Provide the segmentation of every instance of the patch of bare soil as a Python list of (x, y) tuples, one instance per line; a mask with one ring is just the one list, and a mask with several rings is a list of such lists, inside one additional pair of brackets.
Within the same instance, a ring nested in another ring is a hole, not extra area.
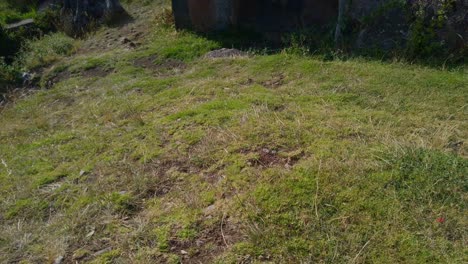
[(217, 185), (223, 178), (223, 176), (217, 173), (208, 173), (203, 175), (203, 179), (207, 182), (212, 185)]
[(155, 66), (155, 62), (158, 57), (155, 55), (150, 55), (152, 56), (139, 58), (133, 61), (134, 66), (142, 68), (151, 69)]
[(166, 74), (169, 72), (176, 73), (180, 73), (187, 68), (187, 65), (182, 61), (174, 59), (169, 59), (161, 61), (158, 61), (158, 57), (155, 55), (151, 55), (153, 56), (139, 58), (133, 61), (134, 66), (147, 69), (161, 74)]
[(247, 163), (251, 166), (260, 167), (266, 167), (283, 166), (289, 168), (296, 164), (303, 156), (303, 151), (295, 152), (291, 152), (287, 153), (272, 149), (266, 148), (262, 148), (254, 151), (245, 150), (241, 152), (246, 154), (253, 151), (256, 155), (256, 158), (249, 159)]
[(55, 84), (68, 79), (74, 76), (78, 75), (87, 78), (92, 78), (96, 77), (101, 78), (106, 76), (111, 73), (114, 69), (107, 69), (100, 67), (93, 67), (95, 68), (90, 68), (82, 71), (79, 73), (73, 73), (67, 70), (62, 71), (55, 73), (52, 74), (47, 77), (47, 81), (45, 82), (45, 86), (46, 88), (50, 88), (54, 86)]
[(54, 86), (55, 84), (68, 79), (71, 78), (72, 74), (69, 71), (65, 70), (66, 71), (61, 71), (56, 73), (48, 78), (45, 84), (46, 88), (48, 88), (48, 89)]
[(137, 48), (144, 42), (146, 37), (153, 28), (153, 23), (149, 23), (148, 20), (153, 19), (155, 16), (154, 10), (145, 7), (127, 10), (133, 18), (125, 23), (117, 26), (106, 28), (104, 32), (94, 35), (90, 38), (86, 39), (80, 47), (78, 51), (79, 54), (100, 52), (101, 51), (107, 51), (118, 48), (131, 49)]
[(448, 149), (452, 150), (453, 152), (458, 154), (462, 151), (464, 144), (464, 142), (463, 141), (455, 140), (451, 140), (445, 147)]
[(241, 85), (247, 86), (250, 85), (254, 84), (258, 84), (270, 89), (278, 88), (286, 83), (285, 80), (286, 76), (282, 73), (278, 73), (280, 74), (273, 75), (271, 78), (271, 79), (261, 82), (262, 81), (257, 81), (252, 78), (248, 78), (248, 79), (239, 83)]
[(176, 161), (167, 160), (163, 161), (158, 161), (154, 163), (151, 163), (145, 166), (144, 171), (152, 177), (158, 179), (158, 181), (155, 181), (153, 185), (146, 185), (144, 190), (141, 190), (142, 192), (138, 194), (138, 198), (145, 199), (157, 197), (161, 197), (165, 195), (170, 192), (173, 188), (182, 183), (180, 178), (176, 179), (170, 177), (170, 173), (175, 171), (183, 173), (196, 173), (197, 169), (191, 166), (188, 161)]
[(93, 68), (87, 69), (81, 72), (81, 76), (87, 78), (88, 78), (101, 77), (99, 78), (105, 77), (112, 72), (112, 69), (107, 69), (100, 67), (95, 67)]
[(134, 21), (115, 28), (108, 28), (103, 35), (98, 35), (86, 40), (81, 46), (77, 53), (84, 53), (104, 51), (111, 50), (117, 48), (134, 49), (140, 46), (144, 38), (147, 34), (146, 33), (149, 29), (147, 25), (145, 26), (142, 21), (138, 21), (132, 20)]
[(283, 73), (281, 73), (276, 75), (275, 75), (269, 80), (262, 82), (261, 84), (267, 88), (273, 89), (282, 86), (285, 82), (285, 77)]

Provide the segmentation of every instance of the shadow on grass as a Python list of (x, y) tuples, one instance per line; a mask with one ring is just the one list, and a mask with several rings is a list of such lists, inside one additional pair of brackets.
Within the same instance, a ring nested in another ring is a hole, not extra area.
[[(290, 53), (307, 57), (312, 56), (327, 61), (340, 60), (344, 61), (357, 58), (372, 61), (377, 61), (385, 63), (402, 62), (409, 64), (438, 69), (446, 69), (450, 70), (457, 69), (466, 65), (465, 59), (468, 55), (468, 48), (456, 51), (452, 51), (444, 50), (439, 53), (429, 56), (424, 56), (417, 54), (411, 54), (406, 47), (399, 47), (389, 50), (385, 50), (377, 48), (365, 48), (357, 49), (351, 45), (346, 46), (341, 50), (336, 49), (333, 39), (333, 30), (329, 28), (318, 31), (307, 31), (284, 33), (259, 33), (247, 30), (233, 30), (226, 32), (222, 32), (202, 33), (191, 31), (208, 39), (219, 43), (223, 48), (235, 48), (244, 51), (248, 51), (260, 54), (274, 54), (284, 52)], [(352, 44), (352, 39), (347, 41)]]

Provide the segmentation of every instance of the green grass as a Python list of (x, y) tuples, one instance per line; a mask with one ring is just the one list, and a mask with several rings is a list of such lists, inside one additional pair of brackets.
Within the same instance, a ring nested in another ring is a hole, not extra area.
[[(134, 22), (146, 24), (142, 45), (135, 49), (119, 46), (86, 52), (86, 48), (106, 41), (106, 34), (116, 37), (127, 29), (104, 28), (79, 43), (82, 51), (70, 56), (59, 55), (45, 71), (46, 78), (68, 71), (69, 76), (52, 86), (8, 105), (0, 111), (0, 262), (20, 261), (34, 263), (53, 262), (58, 256), (93, 263), (152, 263), (156, 262), (246, 263), (466, 263), (467, 189), (468, 164), (466, 143), (468, 136), (467, 109), (468, 93), (466, 68), (444, 70), (400, 63), (385, 63), (360, 59), (324, 61), (320, 58), (299, 56), (286, 51), (273, 55), (254, 54), (250, 57), (212, 60), (203, 58), (205, 52), (218, 48), (221, 44), (187, 32), (176, 33), (171, 27), (158, 25), (158, 9), (152, 14), (141, 14)], [(159, 67), (152, 69), (136, 66), (134, 60), (152, 56), (158, 64), (178, 60), (183, 68)], [(110, 69), (105, 76), (81, 76), (84, 71)], [(104, 249), (105, 253), (92, 255)]]

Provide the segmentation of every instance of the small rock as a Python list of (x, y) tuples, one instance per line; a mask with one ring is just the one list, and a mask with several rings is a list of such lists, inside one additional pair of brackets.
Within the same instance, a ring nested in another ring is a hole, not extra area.
[(216, 208), (215, 205), (211, 205), (207, 207), (203, 210), (204, 215), (205, 214), (206, 215), (210, 215), (214, 212)]
[(64, 258), (64, 256), (60, 256), (56, 258), (54, 262), (54, 264), (61, 264), (63, 262)]
[(94, 235), (95, 231), (96, 230), (93, 230), (87, 234), (86, 237), (87, 238), (88, 238)]
[(247, 53), (236, 49), (232, 49), (222, 48), (223, 49), (214, 50), (209, 52), (204, 56), (207, 58), (225, 58), (240, 57), (247, 56)]
[(446, 147), (451, 149), (455, 151), (459, 151), (462, 146), (463, 146), (464, 142), (462, 141), (452, 141), (448, 143)]
[(124, 37), (120, 39), (120, 43), (122, 44), (126, 44), (131, 42), (131, 40), (126, 37)]
[(181, 254), (184, 255), (188, 255), (188, 252), (184, 250), (181, 250)]
[(112, 250), (112, 249), (113, 248), (109, 247), (98, 251), (93, 254), (94, 257), (96, 257), (108, 252)]
[(32, 73), (27, 72), (23, 72), (21, 75), (21, 78), (23, 82), (23, 85), (30, 85), (33, 81), (35, 77), (36, 76)]

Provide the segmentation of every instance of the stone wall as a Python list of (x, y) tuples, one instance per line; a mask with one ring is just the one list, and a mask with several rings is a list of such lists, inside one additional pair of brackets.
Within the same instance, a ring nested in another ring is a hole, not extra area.
[[(281, 34), (306, 29), (332, 29), (337, 24), (338, 33), (343, 33), (349, 46), (356, 48), (377, 48), (388, 50), (403, 46), (416, 35), (413, 29), (419, 7), (423, 6), (425, 10), (426, 27), (434, 26), (433, 20), (438, 19), (441, 8), (444, 8), (445, 24), (440, 28), (435, 28), (438, 37), (435, 41), (462, 49), (466, 47), (466, 41), (468, 37), (468, 0), (173, 0), (173, 7), (177, 28), (192, 29), (202, 32), (218, 31), (233, 29), (244, 29), (268, 34), (275, 33)], [(337, 23), (340, 14), (344, 25)], [(340, 3), (345, 5), (341, 10), (339, 7)], [(344, 11), (339, 14), (340, 10)]]
[(233, 27), (240, 28), (246, 28), (258, 31), (265, 31), (280, 32), (293, 31), (300, 28), (325, 25), (333, 22), (337, 15), (337, 1), (313, 0), (173, 0), (173, 8), (176, 20), (176, 24), (178, 28), (189, 28), (204, 32), (223, 30)]
[(63, 31), (72, 36), (76, 36), (81, 34), (94, 25), (104, 23), (119, 23), (129, 18), (128, 14), (120, 4), (119, 0), (96, 0), (92, 1), (84, 0), (57, 0), (58, 4), (61, 8), (60, 20)]

